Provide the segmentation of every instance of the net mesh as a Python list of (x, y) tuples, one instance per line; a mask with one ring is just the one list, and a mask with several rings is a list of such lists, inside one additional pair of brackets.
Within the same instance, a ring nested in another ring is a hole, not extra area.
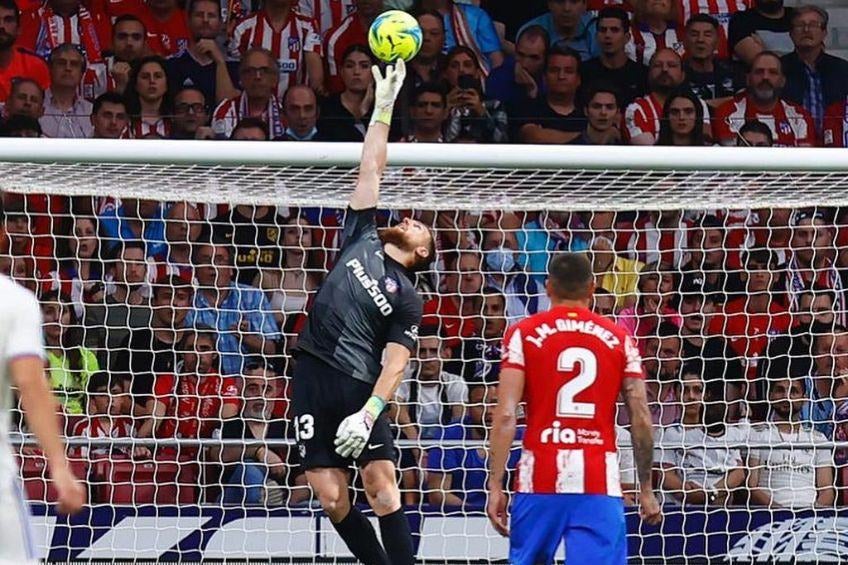
[[(399, 443), (399, 482), (421, 562), (498, 562), (507, 557), (508, 542), (492, 531), (483, 513), (488, 440), (504, 331), (509, 324), (548, 306), (543, 284), (551, 254), (565, 250), (589, 252), (599, 288), (592, 306), (633, 334), (643, 355), (655, 432), (655, 489), (666, 505), (662, 528), (641, 526), (633, 505), (637, 489), (626, 411), (618, 411), (618, 435), (631, 558), (689, 563), (707, 559), (845, 558), (843, 495), (848, 413), (848, 335), (844, 327), (845, 176), (833, 173), (442, 169), (406, 167), (386, 171), (378, 220), (385, 227), (410, 214), (433, 227), (438, 238), (439, 260), (424, 277), (426, 303), (419, 344), (389, 412)], [(9, 245), (0, 267), (41, 297), (50, 381), (57, 395), (74, 469), (88, 484), (91, 507), (68, 522), (48, 506), (35, 504), (35, 543), (50, 560), (250, 558), (342, 562), (351, 556), (307, 487), (294, 444), (296, 429), (289, 412), (292, 353), (312, 297), (334, 261), (355, 170), (344, 168), (0, 164)], [(49, 504), (57, 496), (20, 413), (14, 410), (14, 443), (29, 500)], [(368, 506), (361, 478), (353, 473), (353, 502)]]

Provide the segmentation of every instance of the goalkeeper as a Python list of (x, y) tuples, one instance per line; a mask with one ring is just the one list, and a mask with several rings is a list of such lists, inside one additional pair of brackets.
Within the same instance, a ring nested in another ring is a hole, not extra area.
[[(304, 330), (298, 338), (297, 361), (293, 376), (292, 404), (298, 449), (309, 482), (330, 520), (353, 554), (363, 563), (402, 565), (415, 563), (410, 527), (403, 512), (394, 462), (398, 459), (384, 408), (394, 393), (416, 342), (423, 304), (414, 286), (415, 271), (432, 263), (435, 250), (433, 235), (423, 223), (407, 220), (378, 234), (375, 218), (381, 176), (386, 164), (387, 141), (393, 105), (405, 78), (405, 63), (399, 59), (394, 67), (388, 66), (384, 78), (375, 66), (375, 107), (363, 148), (357, 185), (350, 199), (343, 230), (343, 243), (338, 261), (317, 293)], [(381, 547), (373, 527), (360, 511), (351, 505), (348, 493), (350, 463), (359, 464), (368, 501), (378, 517), (385, 549)]]

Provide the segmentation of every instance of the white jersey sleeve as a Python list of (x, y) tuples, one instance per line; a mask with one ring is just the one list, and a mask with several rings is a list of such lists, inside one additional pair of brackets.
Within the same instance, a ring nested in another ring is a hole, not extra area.
[(45, 357), (43, 342), (41, 311), (37, 301), (33, 295), (24, 289), (19, 287), (20, 292), (13, 293), (11, 296), (7, 295), (10, 300), (6, 304), (4, 315), (7, 335), (3, 341), (3, 349), (0, 353), (0, 357), (7, 366), (12, 359), (28, 356)]

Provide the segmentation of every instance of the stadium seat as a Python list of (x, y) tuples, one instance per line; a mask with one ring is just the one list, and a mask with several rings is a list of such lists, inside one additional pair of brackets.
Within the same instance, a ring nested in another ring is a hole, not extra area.
[(114, 504), (192, 504), (196, 502), (196, 488), (198, 473), (197, 464), (188, 462), (161, 461), (157, 460), (140, 462), (124, 459), (113, 459), (99, 461), (94, 464), (94, 482), (97, 486), (96, 495), (98, 501)]
[[(56, 502), (58, 498), (57, 492), (48, 475), (46, 458), (40, 450), (28, 450), (18, 457), (20, 466), (24, 489), (28, 499), (32, 501), (40, 501), (50, 503)], [(69, 459), (69, 463), (75, 475), (82, 478), (87, 476), (89, 468), (87, 461), (76, 459)]]

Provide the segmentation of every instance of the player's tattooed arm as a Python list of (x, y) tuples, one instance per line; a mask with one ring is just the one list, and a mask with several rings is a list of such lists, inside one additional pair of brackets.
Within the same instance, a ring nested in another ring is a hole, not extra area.
[(631, 427), (631, 439), (633, 446), (634, 458), (640, 484), (650, 486), (651, 482), (653, 462), (653, 434), (651, 417), (647, 402), (647, 395), (644, 380), (637, 378), (625, 378), (622, 389), (626, 406), (630, 415)]

